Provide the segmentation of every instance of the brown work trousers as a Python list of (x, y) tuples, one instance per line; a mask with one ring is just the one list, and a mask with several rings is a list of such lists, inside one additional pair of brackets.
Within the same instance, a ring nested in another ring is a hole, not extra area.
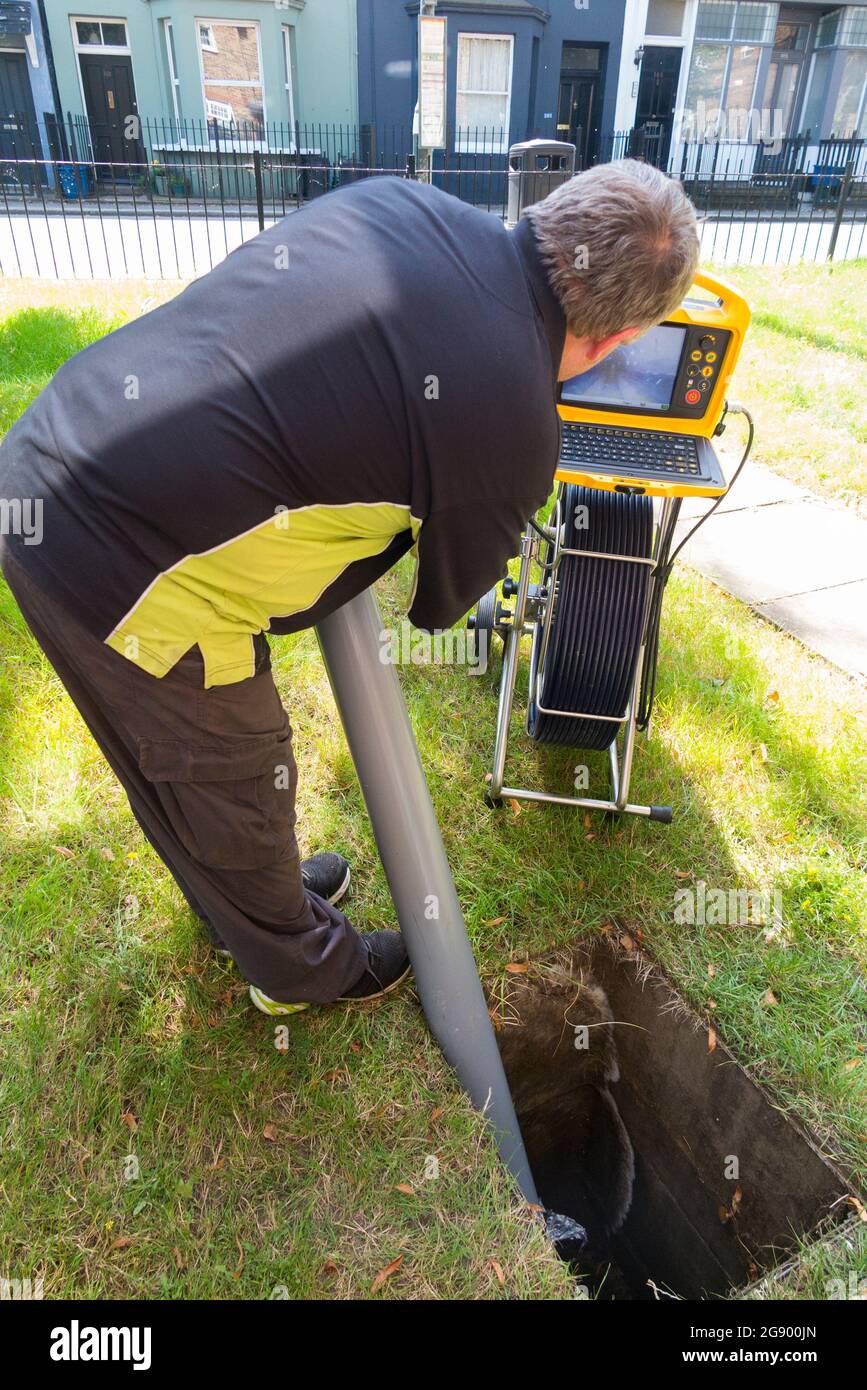
[(6, 551), (4, 576), (36, 641), (47, 656), (124, 789), (143, 833), (171, 872), (189, 904), (230, 951), (245, 977), (280, 1001), (330, 1002), (357, 981), (367, 965), (360, 939), (342, 912), (303, 887), (295, 829), (297, 772), (289, 723), (272, 678), (268, 642), (262, 633), (256, 637), (256, 674), (237, 683), (204, 689), (202, 655), (194, 647), (161, 680), (150, 675), (94, 637), (27, 576)]

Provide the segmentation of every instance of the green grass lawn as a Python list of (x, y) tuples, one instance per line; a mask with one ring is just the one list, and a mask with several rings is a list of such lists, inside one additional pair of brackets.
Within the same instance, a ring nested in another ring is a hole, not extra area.
[(753, 312), (752, 324), (737, 375), (738, 393), (760, 423), (753, 456), (800, 485), (853, 508), (867, 517), (867, 340), (864, 329), (867, 264), (864, 260), (826, 266), (801, 265), (723, 269), (721, 274), (734, 280), (746, 295)]
[[(375, 1006), (313, 1010), (290, 1020), (287, 1050), (277, 1049), (273, 1022), (251, 1011), (239, 975), (211, 952), (172, 881), (138, 832), (123, 797), (47, 663), (30, 640), (7, 589), (0, 587), (1, 1003), (0, 1275), (44, 1278), (46, 1296), (125, 1297), (570, 1297), (569, 1280), (498, 1164), (480, 1118), (471, 1112), (430, 1038), (411, 989)], [(677, 817), (670, 828), (632, 819), (611, 823), (547, 805), (488, 811), (481, 798), (493, 739), (495, 696), (491, 679), (469, 679), (462, 668), (408, 666), (400, 674), (480, 969), (495, 989), (508, 966), (589, 939), (606, 926), (631, 931), (782, 1108), (804, 1121), (857, 1182), (864, 1179), (865, 737), (866, 697), (852, 681), (681, 565), (668, 590), (654, 735), (637, 750), (634, 798), (673, 803)], [(273, 642), (275, 674), (294, 728), (301, 776), (298, 817), (303, 850), (342, 849), (355, 866), (350, 912), (361, 926), (393, 924), (392, 906), (312, 633)], [(148, 290), (135, 286), (116, 304), (85, 285), (71, 303), (63, 290), (45, 289), (29, 318), (13, 300), (0, 327), (0, 408), (7, 425), (65, 355), (121, 315), (137, 312)], [(676, 889), (700, 879), (719, 887), (780, 889), (784, 928), (683, 926), (674, 917)], [(756, 1296), (804, 1298), (867, 1264), (859, 1229), (807, 1250)], [(515, 716), (512, 776), (569, 787), (575, 754), (531, 746), (521, 731), (525, 675)], [(755, 359), (747, 359), (736, 392), (756, 407), (761, 457), (773, 465)], [(402, 617), (410, 575), (407, 561), (377, 587), (387, 625)], [(815, 346), (793, 358), (793, 376), (810, 392), (815, 352)], [(429, 1155), (439, 1157), (439, 1178), (424, 1177)], [(375, 1290), (376, 1274), (401, 1259), (394, 1272)], [(792, 296), (793, 326), (809, 317)], [(795, 329), (759, 327), (788, 341)]]

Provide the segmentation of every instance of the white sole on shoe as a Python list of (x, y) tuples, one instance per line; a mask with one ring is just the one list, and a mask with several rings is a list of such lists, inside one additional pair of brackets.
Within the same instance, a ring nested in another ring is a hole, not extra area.
[(340, 996), (335, 1002), (351, 1004), (360, 1004), (381, 998), (397, 989), (407, 978), (413, 969), (410, 961), (401, 975), (389, 985), (374, 994), (359, 997), (347, 996)]
[(339, 886), (327, 900), (331, 905), (336, 905), (344, 896), (349, 888), (351, 880), (351, 871), (349, 865), (347, 864), (346, 874), (342, 882)]
[[(272, 999), (257, 987), (251, 984), (249, 988), (250, 999), (257, 1008), (266, 1015), (274, 1017), (289, 1016), (312, 1007), (309, 1003), (282, 1003)], [(344, 996), (337, 998), (334, 1003), (360, 1004), (381, 998), (397, 989), (407, 978), (413, 966), (409, 962), (403, 973), (393, 982), (376, 993), (360, 997)]]

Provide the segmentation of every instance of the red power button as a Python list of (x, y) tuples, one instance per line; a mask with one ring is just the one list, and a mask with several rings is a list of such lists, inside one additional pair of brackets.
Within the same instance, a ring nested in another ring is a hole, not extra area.
[(700, 392), (694, 388), (687, 391), (685, 397), (686, 403), (691, 405), (696, 404), (700, 401), (701, 397)]

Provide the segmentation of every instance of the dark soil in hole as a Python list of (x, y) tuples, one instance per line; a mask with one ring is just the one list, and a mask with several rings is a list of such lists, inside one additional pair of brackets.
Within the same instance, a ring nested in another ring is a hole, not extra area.
[(656, 1289), (689, 1299), (729, 1295), (780, 1261), (797, 1240), (831, 1218), (843, 1219), (849, 1185), (806, 1133), (784, 1117), (740, 1067), (721, 1041), (709, 1051), (707, 1027), (677, 996), (663, 977), (631, 956), (617, 955), (607, 939), (590, 953), (533, 967), (527, 976), (512, 977), (498, 1038), (539, 1193), (546, 1207), (574, 1218), (586, 1227), (590, 1241), (572, 1265), (601, 1298), (648, 1298)]

